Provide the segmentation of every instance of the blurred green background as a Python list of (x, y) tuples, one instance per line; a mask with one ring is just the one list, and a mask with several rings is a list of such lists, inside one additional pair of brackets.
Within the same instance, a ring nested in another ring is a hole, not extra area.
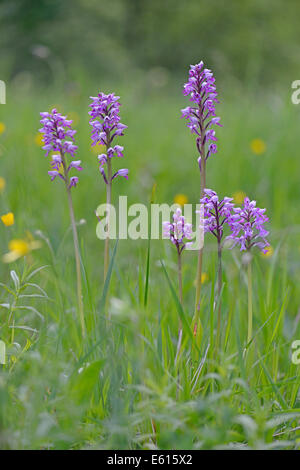
[(284, 86), (297, 76), (300, 50), (298, 21), (300, 6), (298, 0), (243, 0), (180, 0), (110, 0), (38, 0), (1, 0), (0, 5), (0, 23), (1, 31), (0, 46), (2, 79), (8, 80), (26, 72), (27, 77), (39, 83), (50, 83), (59, 77), (64, 80), (76, 79), (83, 74), (97, 81), (104, 77), (123, 81), (136, 74), (149, 73), (153, 81), (162, 86), (167, 80), (184, 76), (187, 65), (202, 59), (212, 67), (218, 79), (233, 87), (248, 87), (252, 85), (272, 87), (279, 84)]

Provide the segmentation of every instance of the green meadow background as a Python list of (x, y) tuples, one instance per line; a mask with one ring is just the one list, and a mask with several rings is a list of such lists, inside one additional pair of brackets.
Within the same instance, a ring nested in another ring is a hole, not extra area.
[[(298, 449), (300, 445), (299, 365), (292, 364), (292, 342), (300, 339), (300, 277), (299, 150), (300, 107), (291, 103), (292, 81), (299, 79), (298, 19), (300, 7), (297, 1), (218, 1), (134, 0), (94, 1), (0, 1), (1, 45), (0, 79), (6, 82), (6, 105), (0, 105), (0, 177), (6, 181), (0, 200), (1, 215), (13, 211), (16, 220), (12, 227), (0, 226), (0, 253), (7, 253), (10, 239), (40, 239), (42, 247), (10, 265), (0, 262), (0, 339), (6, 343), (6, 363), (0, 370), (0, 449), (209, 449), (232, 448), (261, 449)], [(255, 252), (253, 271), (254, 307), (254, 341), (245, 353), (247, 326), (247, 281), (242, 257), (238, 249), (224, 252), (224, 282), (222, 308), (222, 339), (220, 349), (216, 351), (214, 291), (217, 258), (213, 239), (206, 236), (201, 314), (204, 332), (200, 348), (195, 347), (191, 331), (195, 291), (196, 253), (184, 252), (183, 267), (184, 293), (183, 312), (178, 308), (175, 248), (167, 241), (123, 240), (111, 244), (112, 261), (110, 285), (104, 288), (103, 271), (104, 244), (96, 236), (95, 208), (105, 201), (105, 186), (98, 169), (97, 155), (91, 146), (88, 110), (90, 98), (100, 91), (117, 93), (122, 99), (121, 116), (128, 129), (118, 143), (124, 146), (124, 160), (114, 160), (114, 168), (129, 167), (129, 181), (120, 178), (113, 184), (113, 201), (120, 195), (128, 195), (128, 203), (149, 204), (154, 183), (156, 203), (173, 203), (177, 194), (184, 194), (190, 204), (199, 202), (200, 183), (195, 142), (179, 113), (189, 100), (182, 95), (182, 86), (187, 78), (189, 64), (202, 60), (214, 71), (220, 102), (216, 110), (224, 127), (217, 129), (219, 152), (208, 160), (207, 186), (238, 201), (243, 193), (268, 210), (271, 250), (267, 257)], [(79, 183), (73, 194), (82, 258), (83, 294), (88, 336), (82, 342), (77, 314), (73, 244), (65, 191), (60, 181), (51, 182), (47, 173), (51, 164), (41, 148), (39, 112), (55, 108), (71, 117), (78, 132), (76, 142), (84, 170), (79, 175)], [(179, 316), (184, 318), (183, 350), (175, 361)], [(8, 328), (8, 317), (20, 328)]]

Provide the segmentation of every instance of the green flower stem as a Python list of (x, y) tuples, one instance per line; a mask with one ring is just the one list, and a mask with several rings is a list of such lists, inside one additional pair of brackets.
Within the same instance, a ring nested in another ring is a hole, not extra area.
[(71, 223), (73, 235), (74, 244), (75, 260), (76, 265), (77, 285), (77, 290), (78, 306), (81, 326), (82, 336), (85, 337), (86, 332), (85, 328), (84, 313), (82, 295), (81, 271), (80, 264), (79, 243), (74, 213), (73, 202), (72, 203), (71, 189), (67, 187), (67, 191), (69, 208)]
[(248, 268), (247, 272), (248, 276), (248, 332), (247, 343), (249, 343), (252, 338), (253, 317), (253, 313), (252, 294), (252, 266), (251, 259), (248, 264)]
[(81, 269), (80, 264), (80, 257), (78, 236), (77, 231), (74, 212), (71, 190), (69, 186), (69, 180), (67, 172), (67, 167), (65, 157), (63, 153), (61, 152), (62, 161), (64, 173), (65, 183), (67, 194), (69, 210), (74, 244), (75, 262), (76, 266), (77, 288), (77, 297), (79, 314), (82, 333), (82, 337), (85, 337), (86, 333), (82, 295)]
[[(179, 293), (179, 297), (181, 304), (182, 305), (183, 305), (183, 301), (182, 282), (182, 259), (180, 251), (178, 251), (178, 283)], [(182, 329), (182, 323), (180, 318), (179, 325), (179, 333)]]
[(220, 299), (222, 287), (222, 249), (221, 244), (222, 243), (218, 242), (218, 278), (217, 285), (218, 283), (217, 290), (218, 290), (217, 301), (219, 304), (218, 308), (217, 327), (216, 348), (220, 347), (219, 346), (220, 337), (221, 323), (221, 299)]
[(107, 160), (107, 182), (106, 189), (107, 189), (106, 193), (107, 215), (107, 236), (105, 240), (104, 262), (104, 282), (105, 280), (107, 275), (109, 264), (109, 243), (110, 221), (110, 206), (111, 202), (112, 182), (112, 169), (111, 160), (109, 157)]
[[(200, 315), (200, 307), (201, 285), (202, 271), (203, 257), (203, 253), (204, 245), (199, 249), (197, 269), (196, 284), (195, 311), (194, 318), (195, 319), (194, 328), (194, 335), (196, 336), (197, 331), (198, 327), (200, 330), (202, 329)], [(203, 158), (205, 155), (205, 146), (204, 142), (202, 146), (201, 161), (201, 168), (200, 173), (201, 177), (200, 192), (201, 199), (204, 195), (204, 190), (206, 186), (206, 166), (205, 157)]]

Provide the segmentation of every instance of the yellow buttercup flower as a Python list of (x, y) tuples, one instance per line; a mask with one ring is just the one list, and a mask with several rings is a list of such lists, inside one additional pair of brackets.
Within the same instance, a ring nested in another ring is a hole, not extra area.
[(43, 146), (44, 144), (43, 139), (43, 135), (40, 133), (39, 133), (34, 137), (34, 141), (37, 146)]
[(1, 219), (4, 225), (6, 226), (10, 226), (14, 224), (14, 214), (11, 212), (6, 213), (8, 214), (3, 214), (1, 217)]
[(182, 206), (183, 206), (188, 203), (188, 199), (186, 195), (184, 194), (178, 194), (176, 195), (175, 195), (174, 199), (174, 203), (179, 205)]
[(5, 124), (2, 122), (0, 122), (0, 135), (5, 132), (6, 128)]
[(6, 185), (6, 182), (4, 178), (2, 177), (0, 177), (0, 192), (1, 194), (4, 190)]
[(242, 191), (236, 191), (232, 196), (235, 203), (237, 204), (241, 204), (243, 203), (246, 196), (246, 194)]
[(41, 243), (32, 239), (14, 239), (9, 242), (8, 248), (9, 246), (9, 252), (5, 254), (2, 258), (3, 262), (8, 263), (13, 262), (29, 253), (33, 250), (37, 249), (41, 247)]
[(271, 245), (267, 247), (266, 246), (266, 251), (267, 249), (266, 253), (261, 252), (261, 256), (264, 258), (268, 258), (272, 256), (274, 252), (274, 250), (272, 246)]
[(254, 153), (258, 155), (263, 154), (266, 150), (266, 145), (264, 141), (262, 139), (258, 138), (252, 140), (250, 145), (253, 152)]

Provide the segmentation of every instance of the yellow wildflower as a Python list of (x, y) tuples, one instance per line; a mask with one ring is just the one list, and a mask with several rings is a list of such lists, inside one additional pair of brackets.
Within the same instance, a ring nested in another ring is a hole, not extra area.
[(235, 203), (237, 204), (241, 204), (243, 203), (246, 196), (246, 195), (243, 191), (239, 190), (241, 191), (236, 191), (232, 196), (234, 200)]
[(201, 275), (201, 283), (203, 284), (207, 282), (209, 278), (207, 273), (205, 272), (204, 271)]
[(8, 248), (9, 246), (9, 252), (5, 254), (2, 259), (4, 263), (8, 263), (13, 262), (29, 253), (33, 250), (37, 249), (41, 247), (41, 243), (39, 241), (23, 239), (14, 239), (9, 242)]
[(250, 145), (251, 147), (252, 152), (258, 155), (263, 154), (266, 150), (266, 145), (264, 141), (262, 139), (258, 138), (252, 140)]
[(6, 185), (6, 182), (4, 178), (2, 177), (0, 177), (0, 192), (1, 194), (4, 190)]
[(2, 122), (0, 122), (0, 135), (5, 132), (6, 128), (5, 124)]
[(1, 217), (1, 219), (4, 225), (6, 226), (10, 226), (14, 224), (14, 214), (11, 212), (6, 213), (8, 214), (3, 214)]
[(187, 204), (188, 200), (187, 196), (184, 194), (176, 194), (174, 198), (174, 203), (179, 205), (181, 206), (185, 206), (183, 205)]

